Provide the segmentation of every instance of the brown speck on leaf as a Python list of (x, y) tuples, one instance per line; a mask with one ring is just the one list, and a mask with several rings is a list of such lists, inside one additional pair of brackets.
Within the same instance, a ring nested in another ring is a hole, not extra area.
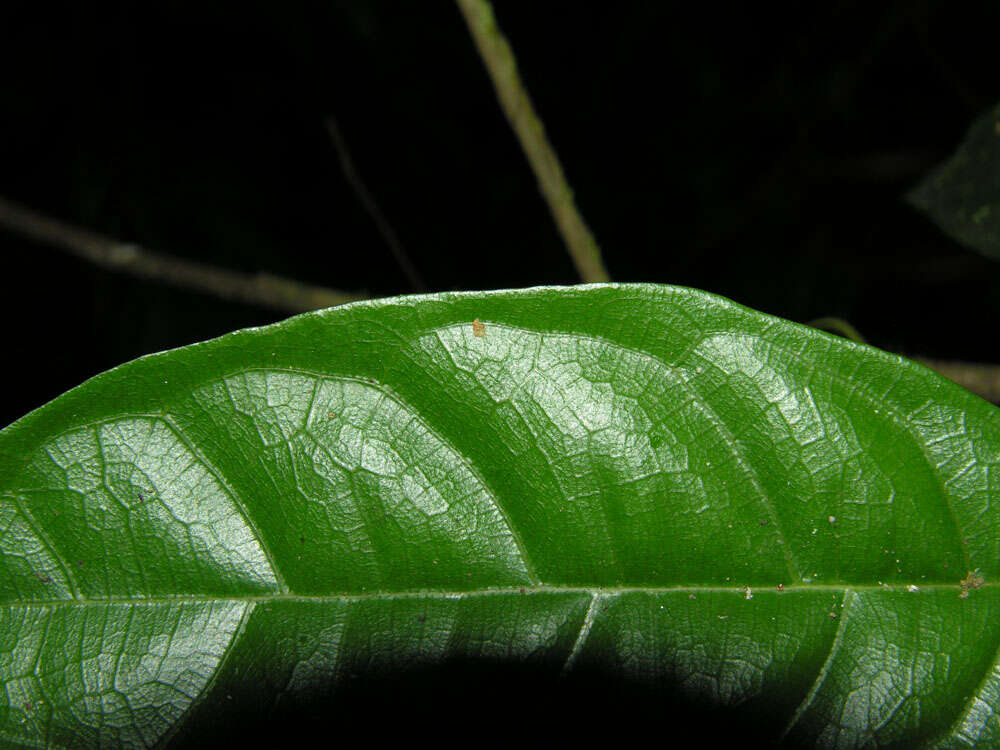
[(760, 526), (765, 526), (768, 524), (768, 520), (765, 519), (760, 521)]
[(336, 414), (331, 412), (327, 414), (329, 419), (333, 419), (336, 418)]
[(520, 587), (519, 592), (521, 594), (526, 594), (525, 589), (524, 587)]
[(969, 572), (965, 578), (960, 582), (960, 591), (959, 598), (963, 599), (967, 599), (971, 589), (980, 589), (985, 583), (985, 577), (977, 570)]
[(417, 617), (418, 622), (422, 623), (426, 621), (426, 615), (421, 615)]
[(35, 575), (41, 582), (46, 583), (51, 583), (53, 579), (49, 575), (40, 572), (36, 572)]
[(477, 319), (475, 319), (472, 324), (473, 333), (474, 337), (481, 338), (485, 336), (485, 326), (482, 322)]
[(77, 564), (78, 567), (84, 567), (85, 563), (83, 560), (78, 560), (76, 564)]
[(777, 585), (777, 589), (779, 592), (783, 592), (784, 590), (784, 586), (781, 582)]

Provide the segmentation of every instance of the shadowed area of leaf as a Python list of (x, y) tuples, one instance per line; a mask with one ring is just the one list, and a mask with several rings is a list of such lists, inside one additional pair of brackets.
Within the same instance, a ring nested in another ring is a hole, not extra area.
[(448, 747), (530, 743), (590, 746), (597, 741), (624, 742), (646, 736), (659, 742), (697, 741), (712, 746), (764, 747), (772, 745), (782, 732), (783, 718), (765, 706), (718, 707), (667, 686), (626, 679), (607, 669), (588, 669), (560, 678), (558, 665), (519, 665), (497, 660), (458, 659), (439, 666), (395, 670), (380, 674), (357, 674), (346, 687), (318, 686), (312, 694), (274, 708), (251, 708), (253, 701), (236, 686), (230, 700), (197, 710), (175, 741), (178, 748), (230, 745), (267, 746), (333, 739), (346, 731), (363, 733), (370, 746), (417, 747), (429, 742)]

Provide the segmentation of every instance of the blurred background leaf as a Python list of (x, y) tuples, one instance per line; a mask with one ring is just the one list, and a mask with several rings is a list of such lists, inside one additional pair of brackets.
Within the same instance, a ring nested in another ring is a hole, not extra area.
[(1000, 104), (974, 122), (958, 149), (951, 158), (937, 167), (915, 188), (907, 195), (909, 201), (924, 212), (947, 233), (963, 244), (995, 259), (1000, 259)]

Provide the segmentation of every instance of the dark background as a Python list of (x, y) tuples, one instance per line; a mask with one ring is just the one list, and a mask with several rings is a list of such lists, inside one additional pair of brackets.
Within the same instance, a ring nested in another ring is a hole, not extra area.
[[(174, 3), (55, 3), (4, 0), (0, 10), (0, 194), (54, 216), (157, 251), (249, 272), (268, 271), (323, 285), (382, 296), (413, 291), (340, 170), (323, 118), (336, 115), (356, 164), (431, 290), (480, 289), (574, 283), (577, 278), (457, 10), (450, 2)], [(519, 59), (521, 72), (616, 280), (689, 284), (796, 321), (834, 314), (850, 320), (877, 346), (916, 355), (998, 363), (995, 315), (1000, 287), (1000, 266), (951, 241), (901, 200), (904, 192), (954, 149), (971, 121), (1000, 99), (996, 46), (1000, 4), (908, 0), (805, 3), (789, 8), (761, 3), (499, 2), (496, 14)], [(0, 427), (102, 370), (138, 356), (280, 319), (284, 314), (117, 275), (0, 230), (5, 389), (0, 404)], [(675, 737), (678, 722), (725, 730), (717, 717), (683, 712), (664, 717), (663, 733)], [(658, 716), (660, 696), (645, 693), (618, 706)], [(560, 708), (586, 722), (588, 710), (566, 698)], [(607, 708), (588, 688), (593, 711)], [(474, 696), (468, 694), (470, 723), (477, 717)], [(548, 686), (529, 695), (544, 702)]]
[[(151, 249), (251, 272), (264, 270), (323, 285), (384, 296), (413, 291), (345, 179), (323, 122), (335, 114), (357, 166), (431, 290), (485, 289), (578, 281), (455, 5), (448, 2), (169, 3), (5, 1), (0, 8), (0, 194), (49, 214)], [(1000, 266), (951, 241), (900, 198), (929, 168), (950, 154), (973, 119), (1000, 99), (994, 47), (1000, 4), (907, 1), (806, 3), (791, 9), (760, 3), (500, 2), (496, 14), (519, 59), (520, 68), (614, 279), (692, 285), (799, 322), (831, 314), (849, 319), (876, 346), (910, 354), (988, 362), (999, 360), (994, 322)], [(99, 372), (140, 355), (281, 319), (285, 314), (117, 275), (0, 230), (7, 369), (0, 424), (7, 423)]]

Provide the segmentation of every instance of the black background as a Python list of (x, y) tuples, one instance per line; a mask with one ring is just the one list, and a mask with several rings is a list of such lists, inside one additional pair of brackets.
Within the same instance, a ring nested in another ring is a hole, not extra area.
[[(155, 250), (251, 272), (266, 270), (310, 282), (383, 296), (413, 291), (340, 170), (323, 118), (335, 114), (358, 168), (431, 289), (482, 289), (576, 282), (573, 270), (457, 10), (449, 2), (199, 3), (8, 3), (0, 8), (0, 194), (55, 216)], [(830, 314), (849, 318), (873, 344), (905, 353), (996, 362), (994, 313), (1000, 287), (1000, 266), (952, 242), (900, 199), (928, 168), (951, 153), (971, 121), (1000, 98), (993, 51), (1000, 5), (903, 0), (883, 3), (747, 4), (497, 2), (497, 17), (516, 51), (522, 73), (615, 280), (689, 284), (799, 322)], [(0, 424), (8, 423), (84, 379), (133, 357), (282, 318), (285, 314), (120, 276), (1, 232), (7, 388), (0, 409)]]
[[(450, 2), (171, 3), (54, 3), (5, 1), (0, 8), (0, 194), (46, 213), (151, 249), (249, 272), (268, 271), (323, 285), (382, 296), (413, 292), (340, 170), (323, 118), (335, 114), (358, 168), (432, 291), (574, 283), (578, 280), (456, 8)], [(998, 362), (995, 314), (1000, 286), (1000, 265), (957, 245), (901, 200), (904, 192), (954, 149), (971, 121), (1000, 99), (996, 46), (1000, 4), (908, 0), (805, 3), (499, 2), (496, 14), (518, 57), (521, 72), (615, 279), (692, 285), (799, 322), (832, 314), (852, 321), (875, 345), (909, 354)], [(4, 377), (0, 425), (5, 425), (86, 378), (137, 356), (280, 319), (284, 314), (116, 275), (0, 230)], [(620, 717), (641, 706), (648, 718), (660, 710), (654, 693), (619, 703)], [(534, 712), (508, 705), (511, 732)], [(684, 712), (664, 716), (663, 735), (674, 737)], [(687, 715), (688, 721), (725, 730), (713, 716)], [(581, 708), (565, 697), (557, 708), (571, 718)], [(478, 726), (474, 696), (467, 695), (470, 725)], [(432, 688), (415, 704), (433, 710)], [(545, 700), (548, 688), (535, 688), (531, 699)], [(587, 690), (594, 710), (607, 708)]]
[[(432, 291), (573, 283), (578, 281), (457, 10), (450, 2), (196, 3), (42, 3), (7, 1), (0, 8), (0, 194), (55, 216), (158, 251), (250, 272), (263, 270), (333, 287), (384, 296), (413, 291), (341, 172), (323, 118), (335, 114), (359, 170)], [(1000, 98), (994, 51), (1000, 8), (996, 3), (842, 1), (812, 4), (501, 2), (496, 13), (615, 280), (685, 284), (728, 296), (751, 307), (802, 322), (824, 315), (845, 316), (875, 345), (911, 354), (996, 362), (994, 313), (1000, 287), (1000, 265), (957, 245), (902, 201), (902, 194), (955, 148), (971, 121)], [(8, 423), (88, 377), (134, 357), (282, 318), (286, 314), (123, 277), (1, 231), (7, 389), (0, 408), (0, 425)]]

